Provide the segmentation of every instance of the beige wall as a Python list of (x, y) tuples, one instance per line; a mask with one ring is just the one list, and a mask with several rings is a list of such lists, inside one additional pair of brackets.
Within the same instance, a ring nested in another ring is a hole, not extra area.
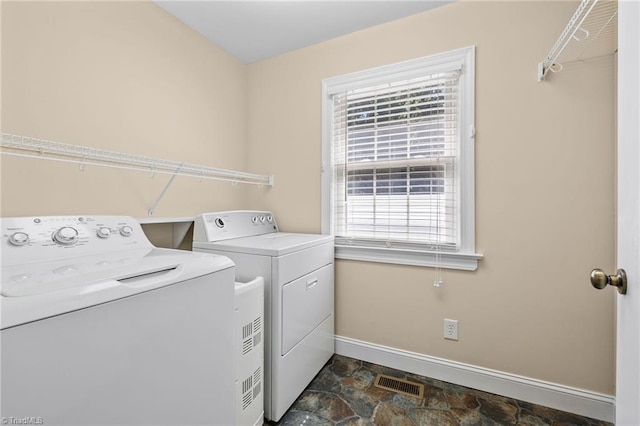
[[(324, 78), (472, 45), (476, 45), (476, 250), (486, 255), (475, 272), (444, 271), (445, 286), (435, 290), (433, 269), (351, 261), (336, 261), (336, 326), (338, 335), (613, 395), (614, 391), (614, 291), (598, 292), (590, 287), (588, 276), (593, 266), (614, 270), (614, 104), (613, 57), (577, 64), (566, 64), (564, 72), (552, 75), (547, 82), (537, 83), (536, 68), (575, 9), (576, 2), (460, 2), (250, 65), (248, 69), (248, 124), (247, 167), (257, 173), (275, 172), (275, 187), (267, 193), (249, 190), (251, 206), (272, 209), (285, 231), (320, 232), (321, 82)], [(459, 342), (446, 341), (442, 338), (444, 317), (459, 320)]]
[[(336, 270), (337, 333), (348, 337), (610, 394), (614, 393), (614, 291), (595, 292), (587, 281), (591, 267), (614, 270), (613, 58), (570, 65), (544, 83), (536, 83), (536, 67), (575, 8), (574, 2), (463, 2), (356, 33), (245, 67), (151, 3), (2, 2), (2, 131), (174, 160), (275, 175), (275, 188), (268, 190), (178, 178), (157, 209), (156, 216), (186, 216), (209, 210), (251, 207), (272, 209), (285, 231), (319, 232), (320, 226), (321, 84), (323, 78), (471, 45), (476, 45), (476, 238), (478, 251), (485, 255), (476, 272), (444, 271), (445, 287), (434, 289), (432, 269), (338, 260)], [(127, 214), (142, 218), (167, 181), (167, 177), (89, 167), (81, 173), (78, 166), (2, 157), (2, 216), (60, 214)], [(460, 320), (460, 342), (442, 340), (444, 317)], [(148, 226), (159, 242), (167, 237), (166, 225)]]
[[(241, 170), (245, 170), (246, 66), (227, 54), (150, 2), (14, 2), (2, 1), (2, 131), (23, 135), (188, 163)], [(2, 156), (2, 216), (70, 214), (121, 214), (144, 218), (169, 179), (168, 175), (157, 175), (152, 179), (145, 173), (90, 167), (81, 172), (77, 165), (11, 158)], [(177, 178), (157, 208), (154, 216), (191, 216), (205, 211), (244, 207), (247, 189), (224, 182)]]

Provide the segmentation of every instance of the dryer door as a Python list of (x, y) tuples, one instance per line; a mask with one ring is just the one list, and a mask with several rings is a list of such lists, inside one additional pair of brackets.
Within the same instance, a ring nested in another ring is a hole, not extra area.
[(285, 285), (282, 292), (282, 356), (286, 355), (296, 344), (302, 340), (332, 314), (334, 303), (333, 268), (332, 263)]

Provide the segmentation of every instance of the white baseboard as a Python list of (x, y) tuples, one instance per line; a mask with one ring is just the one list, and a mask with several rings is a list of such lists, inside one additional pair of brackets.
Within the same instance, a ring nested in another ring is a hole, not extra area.
[(411, 352), (336, 335), (336, 353), (342, 355), (404, 371), (524, 401), (557, 409), (604, 421), (613, 422), (615, 398), (613, 396), (516, 375), (499, 371)]

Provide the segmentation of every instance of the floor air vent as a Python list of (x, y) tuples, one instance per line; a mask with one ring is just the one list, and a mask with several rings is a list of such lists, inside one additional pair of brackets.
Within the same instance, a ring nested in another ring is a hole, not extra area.
[(422, 398), (424, 394), (424, 385), (380, 374), (378, 374), (373, 385), (379, 388), (391, 391), (410, 396)]

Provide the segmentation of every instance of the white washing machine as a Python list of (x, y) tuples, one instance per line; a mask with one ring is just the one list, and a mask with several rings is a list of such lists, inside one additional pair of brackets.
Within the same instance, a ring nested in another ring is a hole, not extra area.
[(230, 211), (204, 214), (196, 218), (194, 227), (193, 250), (224, 255), (232, 259), (236, 266), (236, 279), (247, 282), (257, 276), (264, 277), (265, 293), (265, 347), (264, 404), (265, 418), (277, 422), (334, 353), (334, 241), (332, 235), (302, 234), (278, 232), (277, 224), (271, 213), (264, 211)]
[(230, 425), (235, 423), (233, 336), (234, 264), (227, 257), (156, 248), (149, 242), (138, 223), (131, 217), (87, 216), (79, 217), (1, 218), (2, 236), (1, 298), (1, 416), (10, 424), (25, 424), (25, 418), (32, 424), (61, 425)]

